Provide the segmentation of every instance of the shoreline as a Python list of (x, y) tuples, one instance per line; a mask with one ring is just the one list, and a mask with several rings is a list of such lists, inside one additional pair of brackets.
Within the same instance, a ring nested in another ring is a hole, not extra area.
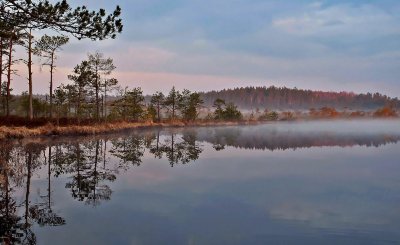
[(140, 129), (157, 128), (180, 127), (195, 127), (218, 126), (228, 126), (251, 125), (266, 123), (265, 121), (226, 121), (216, 122), (218, 121), (210, 122), (190, 122), (186, 123), (178, 121), (176, 122), (161, 123), (145, 122), (140, 123), (134, 122), (103, 123), (94, 125), (84, 125), (56, 126), (52, 124), (30, 128), (23, 126), (0, 126), (0, 140), (15, 139), (19, 139), (35, 137), (71, 136), (85, 136), (106, 134), (120, 132), (125, 130)]
[(103, 135), (113, 133), (121, 132), (125, 130), (159, 128), (188, 127), (206, 127), (231, 126), (256, 125), (270, 123), (300, 122), (309, 121), (324, 121), (347, 120), (394, 120), (399, 119), (398, 117), (390, 118), (385, 117), (381, 118), (377, 117), (371, 118), (314, 118), (287, 120), (270, 121), (256, 120), (226, 121), (208, 121), (186, 122), (179, 121), (173, 122), (163, 122), (159, 123), (149, 122), (125, 122), (103, 123), (92, 125), (81, 125), (57, 126), (50, 123), (46, 125), (30, 128), (23, 126), (0, 126), (0, 140), (29, 138), (38, 137), (70, 136), (86, 136)]

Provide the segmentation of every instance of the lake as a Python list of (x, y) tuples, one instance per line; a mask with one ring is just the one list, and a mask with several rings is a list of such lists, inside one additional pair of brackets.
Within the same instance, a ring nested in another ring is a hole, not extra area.
[(92, 137), (60, 137), (27, 139), (0, 142), (0, 242), (7, 244), (253, 244), (400, 244), (400, 121), (391, 120), (281, 122), (250, 126), (145, 129)]

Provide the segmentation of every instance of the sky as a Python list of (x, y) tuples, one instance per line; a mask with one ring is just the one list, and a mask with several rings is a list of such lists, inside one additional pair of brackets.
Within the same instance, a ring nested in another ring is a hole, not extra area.
[[(393, 97), (400, 97), (400, 0), (336, 0), (316, 1), (298, 0), (294, 1), (284, 0), (150, 0), (72, 0), (73, 5), (85, 4), (94, 9), (102, 7), (110, 11), (118, 4), (122, 7), (124, 29), (117, 39), (93, 42), (88, 40), (80, 41), (72, 38), (70, 43), (60, 52), (57, 62), (56, 84), (68, 83), (67, 74), (71, 73), (73, 67), (84, 59), (88, 53), (99, 51), (112, 58), (117, 68), (112, 75), (120, 80), (120, 86), (141, 87), (146, 95), (158, 91), (166, 92), (173, 86), (179, 89), (187, 88), (196, 91), (206, 91), (245, 86), (282, 86), (316, 90), (367, 92), (380, 92)], [(48, 90), (49, 77), (47, 68), (36, 65), (34, 72), (34, 93), (44, 93)], [(20, 76), (14, 78), (14, 91), (19, 92), (27, 90), (26, 68), (20, 63)]]

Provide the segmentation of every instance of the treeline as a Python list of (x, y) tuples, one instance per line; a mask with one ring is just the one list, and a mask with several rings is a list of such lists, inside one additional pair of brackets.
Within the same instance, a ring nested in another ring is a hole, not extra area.
[[(87, 58), (79, 63), (68, 76), (69, 82), (53, 89), (51, 78), (50, 91), (47, 96), (36, 96), (32, 98), (30, 108), (30, 96), (27, 92), (17, 96), (8, 96), (4, 92), (1, 98), (1, 114), (7, 119), (11, 116), (24, 117), (32, 119), (43, 118), (51, 122), (56, 122), (59, 126), (60, 120), (70, 119), (71, 124), (79, 124), (83, 121), (88, 122), (126, 121), (148, 121), (159, 122), (167, 120), (172, 122), (178, 120), (188, 122), (198, 119), (203, 103), (199, 93), (190, 91), (186, 89), (179, 91), (173, 87), (168, 94), (157, 92), (150, 96), (147, 102), (141, 88), (120, 88), (118, 79), (111, 77), (115, 67), (113, 59), (105, 57), (102, 53), (97, 52), (93, 54), (88, 54)], [(233, 103), (228, 103), (218, 98), (213, 105), (215, 109), (214, 113), (210, 111), (206, 118), (214, 120), (237, 120), (242, 119), (242, 114)], [(56, 38), (64, 43), (68, 40), (63, 37), (51, 37), (45, 36), (46, 39), (52, 40)], [(110, 94), (114, 95), (112, 99), (108, 99)], [(18, 118), (11, 118), (12, 122)]]
[[(147, 104), (141, 88), (121, 88), (118, 84), (118, 79), (108, 77), (115, 68), (112, 58), (104, 58), (102, 54), (98, 53), (93, 55), (89, 54), (88, 59), (83, 61), (75, 67), (73, 74), (68, 76), (72, 83), (57, 87), (54, 93), (54, 98), (56, 106), (56, 118), (77, 118), (79, 123), (81, 119), (94, 119), (98, 122), (123, 120), (126, 121), (145, 121), (150, 120), (159, 122), (164, 119), (174, 120), (179, 119), (186, 121), (192, 121), (196, 120), (199, 114), (199, 110), (203, 103), (199, 94), (188, 90), (178, 91), (173, 87), (169, 93), (165, 95), (161, 92), (157, 92), (151, 96), (150, 102)], [(109, 102), (106, 94), (112, 92), (118, 96)]]
[(305, 109), (327, 107), (332, 107), (338, 109), (348, 108), (351, 109), (376, 109), (386, 106), (399, 107), (400, 101), (396, 98), (391, 98), (385, 95), (378, 93), (357, 94), (349, 92), (328, 92), (286, 88), (287, 87), (278, 87), (273, 86), (269, 87), (246, 87), (201, 93), (201, 96), (204, 101), (205, 106), (212, 106), (215, 100), (219, 98), (235, 104), (241, 109), (248, 109), (246, 110), (258, 109), (262, 110), (266, 108), (279, 110), (288, 109)]

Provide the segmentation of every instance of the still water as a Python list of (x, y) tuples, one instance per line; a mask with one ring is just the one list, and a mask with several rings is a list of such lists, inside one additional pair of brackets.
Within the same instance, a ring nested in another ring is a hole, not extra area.
[(372, 121), (349, 121), (276, 123), (253, 126), (186, 128), (174, 128), (128, 131), (123, 133), (94, 137), (61, 137), (0, 142), (0, 244), (228, 244), (400, 244), (400, 121)]

